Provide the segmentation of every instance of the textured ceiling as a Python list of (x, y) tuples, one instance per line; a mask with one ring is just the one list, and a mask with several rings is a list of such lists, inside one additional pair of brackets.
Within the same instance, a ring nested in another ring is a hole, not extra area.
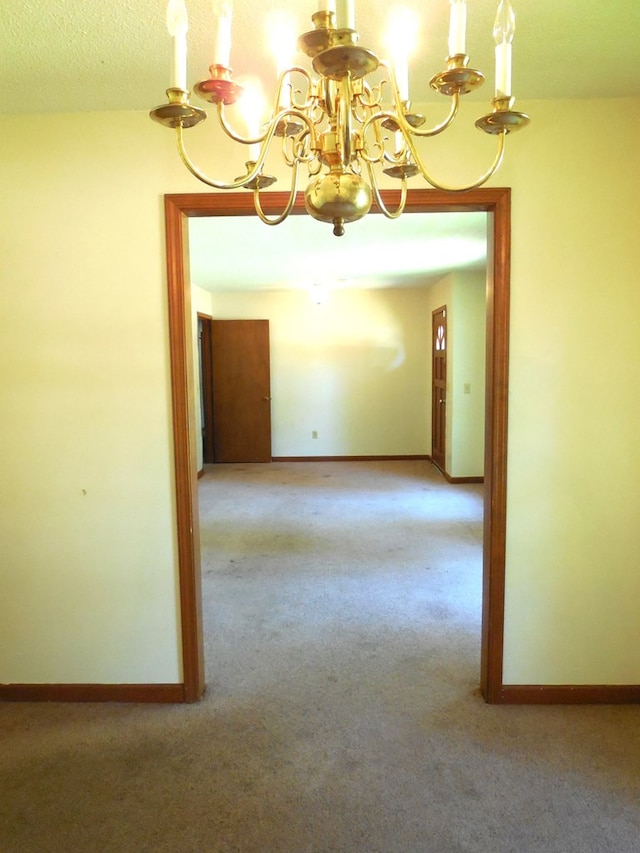
[[(0, 76), (3, 92), (1, 113), (53, 112), (119, 110), (146, 110), (162, 102), (168, 84), (171, 44), (165, 26), (166, 0), (18, 0), (5, 0), (0, 11)], [(514, 89), (520, 109), (526, 109), (527, 99), (609, 97), (640, 95), (640, 52), (637, 41), (640, 30), (640, 2), (636, 0), (512, 0), (518, 22), (514, 50)], [(234, 71), (263, 77), (268, 88), (273, 80), (273, 62), (266, 50), (262, 23), (270, 10), (287, 9), (294, 14), (300, 31), (311, 29), (310, 17), (317, 7), (315, 0), (235, 0), (232, 59)], [(411, 64), (412, 100), (419, 103), (429, 95), (428, 79), (442, 67), (447, 41), (449, 0), (398, 0), (401, 4), (414, 9), (420, 21), (419, 49)], [(206, 77), (211, 58), (212, 34), (211, 0), (187, 0), (190, 23), (189, 40), (189, 82)], [(468, 0), (468, 49), (473, 65), (492, 77), (493, 60), (491, 31), (497, 0)], [(396, 4), (375, 0), (356, 0), (356, 21), (362, 44), (383, 55), (386, 12)], [(491, 96), (488, 85), (480, 98)]]

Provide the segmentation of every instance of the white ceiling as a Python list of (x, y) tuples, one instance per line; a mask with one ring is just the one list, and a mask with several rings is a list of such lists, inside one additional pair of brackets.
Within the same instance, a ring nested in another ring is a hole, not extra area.
[[(145, 111), (166, 100), (172, 45), (165, 26), (166, 0), (15, 0), (0, 7), (0, 76), (3, 92), (0, 114), (127, 110)], [(405, 215), (396, 224), (376, 215), (349, 226), (344, 238), (336, 239), (328, 227), (298, 216), (273, 229), (251, 219), (243, 220), (243, 244), (236, 253), (216, 252), (216, 246), (233, 244), (237, 219), (192, 220), (192, 265), (196, 282), (208, 288), (235, 281), (237, 286), (250, 279), (264, 287), (266, 277), (284, 287), (282, 267), (295, 271), (294, 279), (323, 278), (329, 246), (332, 268), (341, 268), (344, 279), (356, 282), (349, 265), (354, 254), (365, 281), (375, 271), (382, 273), (378, 283), (387, 281), (389, 261), (406, 285), (441, 272), (429, 266), (442, 247), (454, 245), (451, 228), (462, 238), (484, 244), (484, 216), (459, 220), (430, 214), (424, 223), (415, 214)], [(640, 96), (640, 0), (512, 0), (518, 22), (514, 46), (514, 89), (518, 109), (526, 110), (529, 99)], [(315, 0), (234, 0), (232, 63), (237, 77), (261, 77), (265, 91), (271, 90), (275, 76), (274, 61), (267, 51), (262, 23), (269, 12), (285, 8), (295, 14), (300, 32), (311, 29), (311, 16), (318, 4)], [(418, 51), (410, 64), (412, 100), (417, 104), (438, 96), (429, 91), (428, 81), (442, 66), (446, 54), (449, 0), (397, 0), (414, 11), (420, 21)], [(472, 66), (484, 71), (489, 81), (474, 97), (488, 102), (492, 94), (493, 43), (491, 33), (497, 0), (468, 0), (467, 46)], [(186, 0), (189, 16), (189, 84), (208, 76), (213, 37), (211, 0)], [(362, 45), (384, 55), (385, 18), (396, 2), (356, 0), (356, 21)], [(409, 257), (419, 258), (414, 276), (399, 272)], [(453, 267), (465, 255), (460, 247), (449, 261)], [(419, 249), (415, 248), (415, 226), (420, 228)], [(229, 258), (228, 268), (221, 268), (221, 258)], [(433, 229), (435, 245), (427, 237)], [(212, 253), (218, 273), (213, 273)]]
[(240, 222), (237, 217), (193, 218), (189, 220), (189, 235), (192, 283), (211, 291), (291, 289), (320, 284), (328, 288), (367, 288), (424, 286), (437, 280), (452, 269), (484, 269), (486, 260), (486, 213), (412, 214), (391, 222), (379, 214), (370, 214), (362, 220), (349, 225), (344, 238), (335, 238), (330, 226), (318, 223), (307, 216), (293, 216), (280, 225), (268, 228), (255, 217), (246, 217)]
[[(0, 76), (3, 92), (0, 110), (3, 114), (119, 110), (147, 110), (163, 101), (168, 79), (172, 45), (165, 26), (166, 0), (5, 0), (0, 7)], [(514, 46), (514, 91), (523, 110), (530, 99), (640, 96), (640, 3), (636, 0), (512, 0), (518, 22)], [(311, 29), (311, 16), (318, 4), (312, 0), (234, 0), (232, 64), (236, 73), (262, 76), (269, 92), (275, 68), (264, 43), (263, 22), (268, 12), (285, 8), (294, 14), (301, 32)], [(410, 62), (412, 99), (421, 103), (429, 93), (428, 79), (441, 68), (446, 52), (449, 0), (397, 0), (415, 11), (420, 21), (418, 55)], [(189, 78), (192, 82), (205, 77), (211, 60), (212, 37), (211, 0), (186, 0), (189, 16)], [(498, 0), (468, 0), (468, 50), (472, 63), (491, 79), (493, 62), (491, 29)], [(385, 18), (396, 1), (356, 0), (356, 21), (362, 45), (384, 54)], [(490, 98), (489, 86), (477, 97)]]

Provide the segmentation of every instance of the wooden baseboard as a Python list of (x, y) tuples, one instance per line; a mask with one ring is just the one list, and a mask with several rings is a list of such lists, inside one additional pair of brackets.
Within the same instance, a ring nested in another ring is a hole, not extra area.
[(428, 460), (431, 458), (426, 455), (379, 455), (375, 456), (363, 455), (358, 455), (354, 456), (288, 456), (272, 457), (272, 462), (305, 462), (328, 461), (344, 461), (348, 462), (359, 461), (397, 461)]
[(186, 702), (184, 684), (0, 684), (0, 701), (29, 702), (115, 702), (138, 703), (160, 703), (173, 704)]
[(433, 462), (434, 465), (447, 481), (452, 484), (465, 484), (469, 483), (474, 484), (484, 484), (484, 476), (454, 477), (452, 476), (436, 462)]
[(640, 685), (503, 685), (500, 691), (499, 704), (640, 704)]
[(205, 472), (204, 466), (199, 470), (197, 472), (197, 478), (199, 479), (204, 476)]

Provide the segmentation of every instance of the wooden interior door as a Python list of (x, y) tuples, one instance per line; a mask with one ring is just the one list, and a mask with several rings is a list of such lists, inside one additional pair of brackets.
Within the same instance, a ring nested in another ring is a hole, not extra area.
[(446, 445), (446, 414), (447, 340), (446, 305), (433, 312), (432, 321), (432, 448), (431, 456), (433, 461), (444, 473), (445, 469)]
[(271, 431), (269, 329), (269, 320), (213, 320), (211, 326), (212, 375), (213, 383), (213, 423), (214, 457), (216, 463), (239, 462), (271, 462)]

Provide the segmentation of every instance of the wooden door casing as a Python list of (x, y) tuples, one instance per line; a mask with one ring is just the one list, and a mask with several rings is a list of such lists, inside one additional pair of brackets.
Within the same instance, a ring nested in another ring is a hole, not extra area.
[[(506, 470), (507, 454), (511, 216), (511, 192), (508, 187), (478, 188), (462, 194), (430, 189), (408, 189), (405, 216), (412, 213), (486, 211), (488, 216), (487, 350), (485, 448), (483, 594), (480, 676), (481, 693), (488, 703), (516, 702), (503, 680), (506, 524)], [(174, 439), (176, 521), (179, 579), (183, 676), (181, 701), (196, 702), (205, 691), (197, 480), (193, 458), (193, 424), (190, 415), (192, 387), (190, 360), (190, 285), (188, 273), (188, 219), (193, 217), (244, 216), (254, 215), (250, 193), (173, 193), (165, 196), (165, 216), (169, 330), (171, 350), (172, 419)], [(289, 200), (287, 193), (266, 193), (262, 206), (266, 214), (278, 215)], [(400, 191), (380, 190), (386, 205), (398, 205)], [(302, 196), (293, 205), (292, 214), (305, 215)]]

